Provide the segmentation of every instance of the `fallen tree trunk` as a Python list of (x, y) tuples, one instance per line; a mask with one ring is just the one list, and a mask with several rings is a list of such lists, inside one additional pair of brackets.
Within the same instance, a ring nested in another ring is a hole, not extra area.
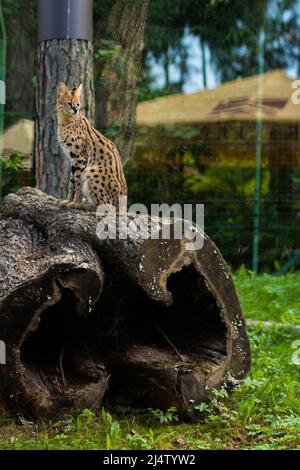
[[(231, 276), (223, 259), (213, 242), (205, 235), (203, 249), (196, 251), (187, 250), (187, 240), (138, 239), (132, 227), (127, 239), (100, 239), (96, 234), (100, 218), (92, 213), (58, 206), (56, 200), (35, 189), (23, 188), (15, 195), (8, 195), (0, 217), (0, 339), (6, 343), (6, 365), (0, 365), (0, 398), (7, 407), (34, 415), (47, 414), (84, 407), (99, 407), (105, 395), (109, 406), (137, 408), (150, 406), (163, 409), (175, 405), (183, 416), (194, 417), (196, 405), (209, 399), (213, 389), (222, 387), (229, 390), (242, 381), (250, 367), (250, 350), (240, 306)], [(151, 223), (160, 223), (144, 217), (141, 231), (148, 231)]]

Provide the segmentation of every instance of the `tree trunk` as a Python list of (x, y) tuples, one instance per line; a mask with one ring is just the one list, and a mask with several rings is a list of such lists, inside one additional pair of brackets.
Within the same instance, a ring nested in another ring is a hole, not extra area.
[(95, 47), (100, 55), (96, 77), (96, 124), (103, 133), (108, 132), (120, 151), (121, 158), (124, 164), (133, 154), (133, 150), (135, 134), (136, 108), (138, 101), (138, 93), (140, 80), (144, 33), (146, 23), (149, 0), (116, 0), (105, 22), (98, 27), (101, 32), (101, 39), (95, 38)]
[(201, 58), (202, 62), (202, 74), (203, 84), (203, 88), (207, 89), (207, 80), (206, 61), (206, 56), (205, 43), (202, 37), (200, 37)]
[[(95, 214), (58, 206), (56, 200), (32, 188), (24, 188), (15, 195), (9, 195), (1, 212), (0, 227), (0, 339), (5, 342), (7, 351), (7, 364), (0, 367), (0, 398), (8, 408), (36, 415), (56, 413), (68, 409), (99, 406), (105, 393), (110, 407), (136, 408), (151, 406), (166, 409), (174, 404), (182, 416), (192, 418), (196, 415), (195, 406), (208, 400), (213, 390), (221, 387), (230, 390), (244, 378), (250, 366), (250, 350), (240, 306), (231, 276), (223, 259), (213, 242), (205, 235), (203, 249), (196, 251), (187, 251), (186, 239), (178, 240), (147, 239), (138, 235), (131, 222), (127, 239), (100, 239), (96, 234), (100, 220)], [(143, 216), (140, 234), (149, 233), (150, 223), (160, 228), (162, 222)], [(120, 230), (124, 229), (125, 220), (120, 215)], [(180, 220), (171, 221), (171, 229)]]
[(169, 69), (170, 65), (169, 56), (169, 50), (167, 49), (164, 53), (163, 64), (165, 80), (165, 89), (168, 93), (170, 90), (170, 82)]
[(35, 157), (36, 163), (36, 177), (37, 187), (51, 195), (65, 199), (67, 191), (70, 167), (69, 161), (65, 157), (59, 147), (57, 136), (56, 109), (56, 86), (59, 81), (64, 81), (70, 88), (76, 83), (83, 83), (84, 88), (83, 95), (84, 102), (82, 111), (92, 123), (94, 116), (93, 56), (93, 44), (87, 41), (74, 39), (59, 39), (39, 42), (38, 48), (38, 77), (36, 102), (37, 106), (36, 137)]
[(179, 88), (179, 92), (182, 93), (184, 92), (184, 86), (188, 72), (188, 68), (187, 63), (188, 55), (186, 47), (185, 47), (181, 45), (179, 52), (180, 61), (179, 66), (180, 71)]

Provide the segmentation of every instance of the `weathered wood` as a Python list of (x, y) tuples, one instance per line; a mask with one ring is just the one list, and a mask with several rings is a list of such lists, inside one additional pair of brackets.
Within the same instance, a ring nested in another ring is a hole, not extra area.
[[(7, 364), (0, 369), (2, 399), (10, 406), (37, 414), (46, 412), (51, 413), (62, 407), (91, 406), (96, 399), (102, 398), (105, 389), (101, 390), (101, 386), (106, 380), (105, 371), (99, 368), (99, 375), (96, 380), (86, 381), (80, 378), (81, 384), (76, 388), (71, 378), (74, 368), (78, 371), (74, 364), (69, 364), (70, 380), (65, 388), (62, 382), (61, 372), (58, 366), (61, 353), (70, 362), (68, 355), (74, 355), (73, 349), (81, 351), (88, 324), (85, 318), (99, 297), (102, 288), (104, 276), (100, 261), (88, 242), (70, 236), (68, 225), (72, 222), (58, 216), (48, 220), (46, 215), (39, 221), (21, 214), (13, 218), (0, 218), (1, 231), (0, 244), (1, 259), (0, 263), (1, 305), (1, 336), (5, 341), (7, 349)], [(36, 358), (26, 344), (26, 340), (31, 334), (36, 350)], [(93, 351), (83, 351), (82, 364), (89, 359)], [(14, 214), (14, 197), (10, 196), (8, 205)], [(39, 327), (41, 332), (41, 337), (35, 340), (33, 332)], [(47, 309), (54, 320), (42, 316)], [(95, 366), (102, 366), (101, 362), (96, 362)]]
[[(216, 246), (206, 235), (203, 249), (196, 251), (187, 251), (186, 240), (138, 240), (132, 223), (127, 239), (99, 239), (96, 234), (99, 217), (92, 213), (58, 206), (56, 200), (32, 188), (24, 188), (15, 195), (9, 195), (1, 212), (0, 248), (2, 253), (0, 263), (0, 338), (7, 343), (7, 366), (0, 366), (0, 394), (7, 407), (35, 414), (47, 414), (83, 406), (100, 406), (104, 393), (111, 406), (132, 407), (151, 406), (164, 409), (175, 404), (183, 417), (195, 417), (194, 405), (208, 400), (213, 389), (223, 387), (229, 390), (242, 381), (250, 367), (250, 351), (240, 304), (228, 269)], [(147, 232), (154, 221), (144, 215), (142, 230)]]

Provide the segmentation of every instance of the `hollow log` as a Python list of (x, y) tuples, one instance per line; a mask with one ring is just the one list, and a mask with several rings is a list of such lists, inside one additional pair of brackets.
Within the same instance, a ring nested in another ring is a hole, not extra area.
[[(58, 206), (56, 200), (33, 188), (22, 188), (18, 193), (7, 196), (0, 214), (0, 338), (6, 345), (6, 365), (0, 365), (0, 399), (8, 409), (27, 413), (31, 416), (50, 415), (83, 407), (98, 408), (105, 398), (105, 405), (117, 409), (154, 407), (164, 409), (175, 405), (182, 416), (192, 418), (196, 417), (195, 406), (209, 400), (213, 390), (223, 388), (229, 391), (243, 380), (250, 367), (250, 350), (243, 316), (232, 278), (218, 248), (203, 232), (204, 244), (200, 250), (187, 250), (187, 239), (147, 239), (137, 236), (134, 224), (128, 224), (128, 238), (102, 239), (97, 236), (100, 217), (94, 213)], [(145, 216), (140, 231), (149, 231), (152, 223), (160, 227), (160, 222)]]

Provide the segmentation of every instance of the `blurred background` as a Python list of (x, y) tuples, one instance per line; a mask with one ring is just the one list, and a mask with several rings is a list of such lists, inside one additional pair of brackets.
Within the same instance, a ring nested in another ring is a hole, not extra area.
[[(300, 262), (299, 223), (300, 199), (300, 104), (293, 103), (292, 96), (297, 90), (291, 87), (300, 74), (300, 0), (150, 0), (144, 38), (141, 71), (139, 75), (138, 101), (134, 153), (125, 166), (129, 189), (129, 203), (205, 203), (205, 228), (233, 269), (243, 266), (254, 271), (278, 273), (297, 268)], [(2, 196), (24, 185), (35, 185), (34, 124), (36, 113), (37, 62), (37, 2), (24, 0), (2, 0), (1, 19), (1, 51), (6, 44), (6, 65), (1, 52), (1, 75), (6, 77), (6, 104), (4, 110), (3, 150), (0, 181)], [(105, 84), (103, 70), (105, 60), (114, 61), (118, 54), (118, 44), (104, 33), (106, 19), (117, 0), (94, 0), (94, 48), (95, 126), (114, 139), (116, 131), (114, 120), (103, 120), (102, 96)]]

